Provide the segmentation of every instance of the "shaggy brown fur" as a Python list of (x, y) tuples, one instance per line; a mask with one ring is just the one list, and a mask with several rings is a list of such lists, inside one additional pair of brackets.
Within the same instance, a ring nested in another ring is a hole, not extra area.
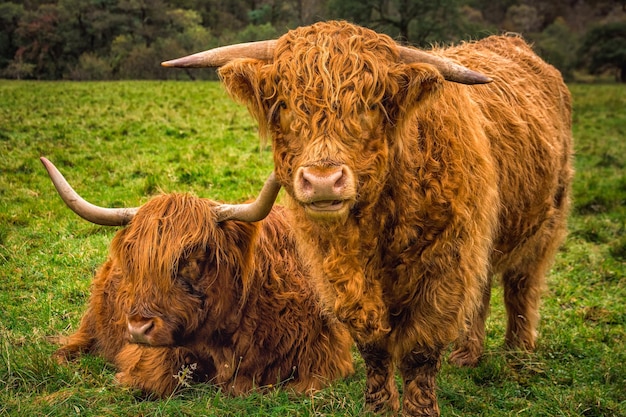
[[(492, 275), (502, 275), (508, 318), (506, 341), (513, 348), (534, 349), (540, 297), (546, 272), (565, 233), (572, 175), (570, 95), (557, 70), (539, 59), (519, 37), (493, 36), (483, 40), (433, 52), (494, 78), (491, 84), (470, 86), (446, 82), (432, 65), (400, 63), (397, 45), (389, 37), (343, 22), (326, 22), (293, 30), (279, 39), (272, 63), (246, 59), (233, 61), (219, 70), (229, 93), (247, 105), (259, 122), (263, 134), (272, 136), (276, 176), (290, 197), (290, 212), (301, 252), (311, 260), (317, 287), (328, 308), (349, 326), (367, 366), (366, 402), (372, 410), (399, 410), (399, 394), (392, 377), (397, 366), (404, 382), (403, 414), (410, 415), (438, 415), (434, 383), (443, 349), (456, 340), (451, 360), (458, 365), (475, 365), (482, 354)], [(309, 202), (299, 198), (306, 183), (296, 174), (306, 168), (320, 176), (338, 170), (354, 185), (345, 196), (332, 197), (332, 204), (346, 203), (350, 210), (312, 216)]]
[[(172, 194), (157, 197), (142, 206), (128, 227), (119, 231), (112, 242), (109, 258), (96, 275), (88, 308), (79, 329), (55, 355), (61, 362), (85, 351), (101, 355), (116, 365), (120, 382), (160, 396), (170, 395), (179, 385), (193, 380), (211, 382), (234, 394), (242, 394), (254, 388), (284, 384), (300, 392), (321, 388), (333, 380), (352, 373), (351, 339), (344, 327), (320, 308), (318, 298), (312, 289), (307, 270), (297, 255), (293, 234), (285, 220), (282, 208), (276, 206), (265, 220), (254, 224), (232, 221), (217, 223), (212, 201), (184, 195)], [(129, 335), (130, 326), (148, 323), (148, 329), (138, 342)]]

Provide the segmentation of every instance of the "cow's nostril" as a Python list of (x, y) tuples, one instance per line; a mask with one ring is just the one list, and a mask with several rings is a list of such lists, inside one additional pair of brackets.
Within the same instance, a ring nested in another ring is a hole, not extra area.
[(310, 180), (310, 174), (307, 174), (306, 171), (302, 170), (299, 172), (300, 176), (300, 186), (303, 191), (311, 191), (313, 187), (313, 186)]
[(130, 337), (133, 342), (140, 343), (149, 343), (149, 333), (153, 330), (154, 326), (154, 320), (150, 318), (135, 318), (127, 320), (127, 326)]
[(338, 172), (336, 176), (337, 176), (337, 178), (335, 182), (333, 187), (336, 189), (342, 189), (344, 186), (346, 182), (346, 175), (344, 175), (344, 170), (342, 167)]

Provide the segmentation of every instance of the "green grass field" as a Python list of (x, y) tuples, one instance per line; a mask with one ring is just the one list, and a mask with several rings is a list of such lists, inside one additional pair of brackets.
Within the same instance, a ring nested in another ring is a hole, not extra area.
[[(281, 390), (234, 399), (207, 385), (195, 385), (166, 400), (144, 400), (138, 392), (115, 385), (113, 367), (96, 357), (86, 356), (66, 366), (57, 365), (49, 356), (56, 348), (53, 337), (75, 331), (86, 305), (92, 275), (106, 257), (108, 244), (117, 229), (88, 224), (68, 210), (57, 195), (38, 159), (42, 154), (52, 160), (86, 199), (103, 206), (138, 206), (157, 193), (177, 191), (232, 202), (253, 198), (272, 168), (271, 153), (257, 138), (256, 125), (244, 108), (234, 104), (216, 82), (166, 82), (56, 83), (0, 81), (0, 415), (17, 416), (204, 416), (361, 416), (365, 369), (355, 352), (357, 374), (307, 398)], [(444, 363), (439, 378), (439, 399), (443, 416), (626, 416), (626, 85), (573, 85), (576, 152), (575, 204), (570, 221), (570, 233), (551, 272), (543, 303), (538, 348), (532, 355), (509, 352), (503, 348), (504, 314), (500, 287), (496, 287), (489, 321), (485, 360), (475, 369), (458, 369)]]

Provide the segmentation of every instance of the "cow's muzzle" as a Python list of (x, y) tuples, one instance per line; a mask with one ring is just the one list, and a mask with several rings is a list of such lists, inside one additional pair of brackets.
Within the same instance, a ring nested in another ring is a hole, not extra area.
[(297, 168), (294, 184), (295, 199), (303, 205), (308, 216), (315, 219), (334, 219), (346, 216), (356, 197), (356, 186), (354, 173), (345, 165), (337, 166), (308, 166)]

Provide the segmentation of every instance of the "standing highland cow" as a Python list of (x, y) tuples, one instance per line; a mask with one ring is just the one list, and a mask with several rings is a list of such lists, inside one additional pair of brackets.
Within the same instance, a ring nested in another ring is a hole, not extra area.
[(397, 411), (401, 407), (393, 369), (398, 368), (404, 382), (403, 413), (411, 416), (438, 415), (435, 380), (444, 348), (457, 341), (450, 360), (457, 365), (475, 366), (482, 355), (492, 276), (501, 275), (508, 317), (506, 342), (511, 348), (534, 349), (540, 299), (545, 275), (565, 234), (572, 173), (572, 152), (570, 95), (558, 71), (541, 60), (520, 37), (497, 36), (430, 52), (399, 46), (390, 37), (344, 22), (325, 22), (293, 30), (276, 40), (219, 48), (164, 63), (166, 67), (222, 67), (219, 72), (230, 95), (246, 104), (259, 123), (262, 134), (272, 136), (276, 180), (287, 190), (291, 221), (298, 236), (299, 249), (312, 262), (316, 286), (328, 309), (349, 327), (367, 367), (366, 403), (373, 411)]
[(62, 362), (84, 352), (99, 354), (117, 366), (119, 382), (165, 397), (188, 380), (211, 382), (234, 394), (242, 394), (254, 388), (283, 383), (300, 393), (321, 388), (333, 380), (352, 372), (351, 341), (349, 334), (333, 317), (323, 313), (309, 281), (307, 269), (296, 253), (293, 235), (280, 207), (275, 207), (262, 222), (218, 221), (217, 202), (187, 195), (171, 194), (157, 196), (138, 209), (107, 209), (91, 206), (77, 195), (49, 161), (42, 159), (64, 200), (80, 215), (99, 224), (130, 224), (116, 234), (111, 245), (109, 257), (94, 279), (88, 308), (78, 329), (54, 355)]

